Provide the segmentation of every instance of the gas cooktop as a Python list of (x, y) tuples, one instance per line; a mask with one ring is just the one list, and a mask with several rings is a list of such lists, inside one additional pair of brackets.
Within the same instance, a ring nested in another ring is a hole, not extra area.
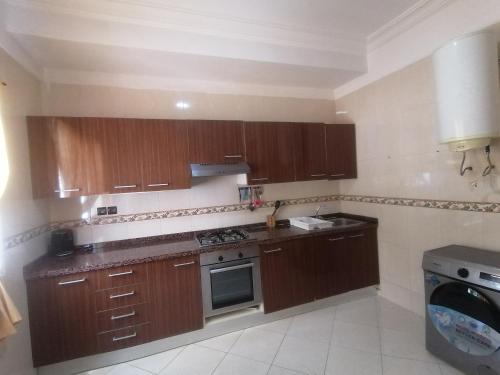
[(197, 233), (196, 238), (199, 243), (201, 247), (231, 243), (247, 240), (250, 238), (250, 235), (245, 231), (241, 229), (228, 229), (224, 230), (218, 230), (209, 232)]

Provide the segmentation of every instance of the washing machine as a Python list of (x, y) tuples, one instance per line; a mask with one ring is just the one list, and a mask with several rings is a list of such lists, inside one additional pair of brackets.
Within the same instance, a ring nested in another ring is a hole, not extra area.
[(457, 245), (451, 245), (441, 248), (427, 251), (424, 253), (422, 266), (424, 270), (426, 310), (426, 349), (437, 357), (469, 375), (500, 375), (500, 252), (495, 252)]

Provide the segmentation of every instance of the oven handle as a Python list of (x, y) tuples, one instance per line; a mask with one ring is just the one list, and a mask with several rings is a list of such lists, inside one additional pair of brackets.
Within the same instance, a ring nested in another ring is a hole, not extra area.
[(222, 273), (223, 272), (241, 269), (246, 268), (250, 268), (254, 266), (254, 263), (246, 263), (244, 264), (227, 267), (219, 268), (211, 270), (210, 269), (210, 274)]

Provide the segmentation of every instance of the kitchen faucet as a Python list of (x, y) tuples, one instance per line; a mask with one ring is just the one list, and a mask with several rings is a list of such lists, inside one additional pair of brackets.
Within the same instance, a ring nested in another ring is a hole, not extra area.
[(318, 218), (319, 214), (319, 210), (320, 212), (321, 208), (325, 207), (323, 205), (319, 205), (317, 209), (316, 208), (315, 216), (313, 217)]

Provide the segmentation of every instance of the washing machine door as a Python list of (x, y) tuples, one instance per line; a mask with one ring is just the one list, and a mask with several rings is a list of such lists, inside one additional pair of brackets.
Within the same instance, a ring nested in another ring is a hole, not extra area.
[(451, 344), (460, 350), (471, 355), (480, 356), (488, 356), (500, 349), (500, 310), (486, 295), (470, 285), (457, 282), (451, 282), (437, 287), (430, 297), (430, 302), (427, 307), (429, 317), (437, 331)]

